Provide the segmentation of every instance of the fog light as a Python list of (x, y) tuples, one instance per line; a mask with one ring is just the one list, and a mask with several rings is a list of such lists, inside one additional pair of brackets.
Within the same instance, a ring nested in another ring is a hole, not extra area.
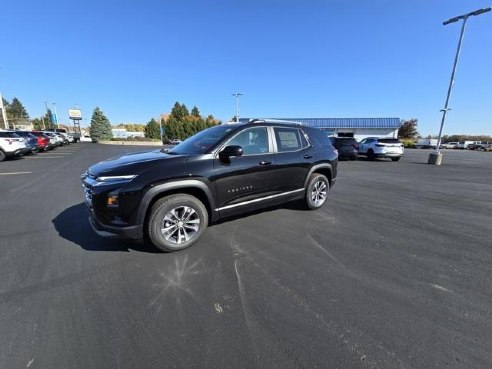
[(118, 206), (118, 196), (114, 195), (109, 195), (107, 199), (107, 205), (110, 206)]

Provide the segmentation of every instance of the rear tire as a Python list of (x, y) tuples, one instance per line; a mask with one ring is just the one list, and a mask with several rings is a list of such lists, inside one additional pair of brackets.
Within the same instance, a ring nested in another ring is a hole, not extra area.
[(393, 157), (390, 159), (394, 162), (396, 162), (400, 160), (402, 158), (400, 157)]
[(4, 161), (6, 158), (6, 157), (5, 153), (1, 150), (0, 151), (0, 162)]
[(208, 212), (202, 202), (193, 196), (185, 194), (175, 194), (163, 198), (159, 200), (153, 205), (149, 215), (148, 228), (148, 236), (153, 245), (163, 251), (170, 252), (180, 250), (188, 247), (195, 243), (201, 236), (208, 225)]
[(367, 153), (367, 157), (369, 161), (370, 160), (372, 161), (376, 159), (374, 158), (376, 158), (373, 150), (371, 149), (369, 149)]
[(312, 210), (319, 209), (326, 201), (328, 197), (330, 187), (328, 179), (323, 175), (319, 173), (315, 173), (311, 175), (306, 191), (305, 196), (305, 202), (308, 209)]

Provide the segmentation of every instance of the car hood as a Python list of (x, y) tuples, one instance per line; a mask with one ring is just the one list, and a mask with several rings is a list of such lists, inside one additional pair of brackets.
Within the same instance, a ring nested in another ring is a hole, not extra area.
[(103, 175), (127, 175), (138, 174), (149, 166), (149, 162), (156, 162), (156, 164), (160, 164), (164, 163), (169, 164), (173, 164), (182, 162), (186, 160), (188, 156), (186, 155), (174, 155), (168, 154), (161, 150), (154, 150), (150, 151), (134, 152), (111, 158), (90, 166), (87, 172), (88, 176), (97, 177)]

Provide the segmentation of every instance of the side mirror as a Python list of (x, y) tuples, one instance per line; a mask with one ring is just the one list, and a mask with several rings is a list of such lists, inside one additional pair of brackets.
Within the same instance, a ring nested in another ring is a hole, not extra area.
[(229, 158), (234, 156), (238, 157), (243, 155), (243, 150), (241, 146), (235, 145), (230, 145), (232, 146), (227, 146), (219, 153), (219, 157), (222, 159), (229, 159)]

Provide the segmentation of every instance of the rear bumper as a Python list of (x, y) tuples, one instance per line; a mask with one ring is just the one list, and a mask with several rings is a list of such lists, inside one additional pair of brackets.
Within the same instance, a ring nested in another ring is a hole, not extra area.
[(401, 157), (404, 155), (401, 153), (375, 153), (375, 157), (386, 157), (390, 158), (395, 157)]

